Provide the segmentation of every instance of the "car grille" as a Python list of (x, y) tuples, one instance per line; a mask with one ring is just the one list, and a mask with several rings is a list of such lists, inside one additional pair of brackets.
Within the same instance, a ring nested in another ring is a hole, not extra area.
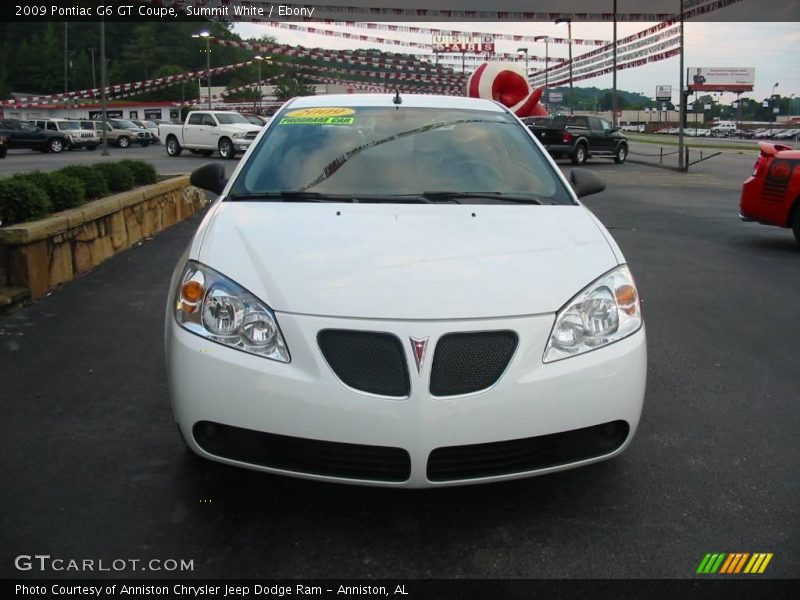
[(318, 475), (375, 481), (400, 482), (407, 480), (410, 475), (410, 456), (405, 450), (398, 448), (333, 442), (307, 439), (267, 433), (205, 421), (194, 424), (193, 434), (196, 441), (202, 449), (212, 455), (256, 465), (288, 471)]
[(529, 438), (500, 442), (438, 448), (431, 452), (427, 466), (427, 476), (430, 481), (454, 481), (520, 473), (562, 465), (608, 454), (618, 449), (626, 441), (629, 431), (628, 422), (619, 420), (600, 425), (559, 433)]
[(245, 138), (245, 139), (250, 140), (254, 140), (257, 136), (259, 132), (260, 131), (250, 131), (246, 133)]
[(492, 386), (503, 374), (516, 349), (518, 342), (517, 334), (512, 331), (486, 331), (448, 334), (441, 337), (436, 346), (432, 366), (430, 385), (430, 393), (435, 396), (451, 396), (476, 392)]
[(354, 389), (383, 396), (398, 397), (409, 396), (410, 386), (407, 365), (402, 345), (397, 337), (387, 333), (328, 329), (319, 332), (317, 338), (320, 349), (330, 367), (343, 383)]

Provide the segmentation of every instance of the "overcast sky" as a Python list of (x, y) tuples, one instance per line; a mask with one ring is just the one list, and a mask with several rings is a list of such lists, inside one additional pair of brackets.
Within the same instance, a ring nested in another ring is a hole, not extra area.
[[(800, 27), (797, 22), (783, 23), (687, 22), (685, 26), (686, 38), (685, 67), (755, 67), (755, 91), (747, 96), (762, 99), (769, 95), (774, 84), (779, 83), (776, 93), (800, 96)], [(620, 71), (618, 75), (619, 89), (641, 93), (653, 97), (656, 85), (670, 84), (677, 90), (679, 74), (679, 56), (634, 69)], [(290, 31), (267, 25), (236, 24), (235, 31), (244, 37), (274, 36), (281, 43), (337, 49), (352, 49), (362, 47), (378, 47), (373, 43), (360, 44), (350, 40)], [(547, 23), (414, 23), (420, 26), (445, 29), (567, 37), (566, 26)], [(609, 23), (576, 23), (572, 25), (574, 38), (612, 40), (613, 25)], [(353, 33), (430, 43), (429, 36), (323, 26)], [(544, 56), (544, 44), (497, 41), (497, 51), (515, 53), (519, 45), (528, 46), (530, 54)], [(619, 23), (617, 36), (621, 38), (649, 27), (653, 23)], [(611, 75), (576, 82), (581, 86), (611, 87)], [(569, 47), (565, 44), (550, 44), (550, 57), (567, 57)], [(385, 46), (386, 51), (422, 53), (422, 49)], [(585, 46), (573, 46), (574, 57), (593, 48)], [(730, 93), (723, 101), (735, 99)], [(673, 99), (677, 101), (677, 91)]]

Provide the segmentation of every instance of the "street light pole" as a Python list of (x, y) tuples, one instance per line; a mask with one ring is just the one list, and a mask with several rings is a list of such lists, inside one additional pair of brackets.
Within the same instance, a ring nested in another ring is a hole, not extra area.
[(613, 0), (613, 78), (612, 101), (612, 123), (614, 128), (618, 128), (617, 109), (618, 104), (617, 99), (617, 0)]
[(65, 97), (68, 92), (68, 24), (66, 21), (64, 24), (64, 91)]
[(109, 156), (108, 148), (107, 129), (106, 121), (107, 117), (107, 99), (106, 95), (107, 75), (107, 70), (105, 48), (105, 24), (103, 17), (100, 24), (100, 48), (101, 70), (101, 105), (102, 109), (103, 139), (103, 145), (102, 156)]
[(679, 0), (680, 14), (680, 56), (679, 67), (680, 71), (679, 82), (679, 99), (680, 103), (679, 120), (679, 140), (678, 161), (680, 170), (688, 169), (688, 165), (685, 165), (684, 154), (684, 131), (686, 96), (684, 92), (684, 79), (685, 75), (684, 70), (684, 0)]
[(773, 114), (772, 118), (770, 121), (770, 126), (769, 132), (770, 139), (772, 136), (773, 122), (775, 122), (777, 117), (775, 115), (774, 111), (773, 102), (775, 94), (775, 89), (779, 86), (779, 82), (776, 82), (773, 86), (771, 92), (769, 100), (769, 107)]
[(569, 73), (570, 95), (570, 101), (569, 105), (570, 111), (570, 115), (574, 115), (574, 104), (573, 81), (573, 63), (572, 40), (571, 28), (572, 18), (560, 18), (555, 20), (555, 24), (567, 23), (568, 27), (569, 57)]
[(545, 106), (549, 107), (549, 93), (548, 89), (549, 79), (549, 36), (535, 36), (534, 41), (544, 41), (546, 49), (545, 56), (545, 89), (548, 94), (548, 98), (547, 102)]
[(90, 54), (91, 54), (92, 68), (92, 84), (93, 90), (97, 88), (96, 80), (95, 67), (95, 48), (91, 47), (93, 48), (89, 48)]
[(204, 38), (206, 42), (207, 67), (206, 71), (207, 79), (207, 102), (208, 110), (211, 110), (211, 91), (210, 68), (210, 41), (214, 37), (206, 30), (204, 30), (199, 33), (191, 35), (194, 38)]
[[(257, 55), (253, 58), (257, 61), (258, 67), (258, 74), (257, 89), (256, 91), (258, 95), (258, 113), (260, 114), (262, 106), (261, 83), (262, 79), (261, 74), (261, 63), (266, 58), (259, 55)], [(254, 99), (254, 107), (255, 105), (255, 97)]]
[(517, 55), (520, 56), (524, 55), (525, 61), (526, 80), (527, 80), (528, 74), (528, 67), (529, 61), (528, 48), (518, 48), (517, 51)]

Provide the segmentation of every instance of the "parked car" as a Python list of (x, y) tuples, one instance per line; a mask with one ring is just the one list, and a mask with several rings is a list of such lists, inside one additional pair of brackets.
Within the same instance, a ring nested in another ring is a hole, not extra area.
[(613, 158), (617, 164), (625, 163), (628, 153), (628, 140), (618, 129), (614, 129), (606, 119), (592, 116), (560, 116), (527, 126), (551, 155), (557, 158), (569, 157), (575, 165), (584, 164), (589, 158), (598, 157)]
[(743, 184), (740, 202), (740, 215), (743, 221), (754, 221), (764, 224), (792, 229), (797, 242), (800, 243), (800, 150), (794, 150), (784, 145), (759, 142), (760, 154), (754, 166), (752, 174)]
[(800, 129), (787, 129), (774, 136), (774, 139), (781, 140), (793, 140), (797, 141), (798, 137), (800, 137)]
[(209, 156), (217, 150), (222, 158), (232, 159), (239, 153), (246, 151), (262, 129), (253, 125), (241, 114), (230, 111), (193, 111), (188, 114), (183, 125), (159, 125), (159, 131), (169, 156), (179, 156), (184, 149)]
[(174, 271), (165, 314), (165, 353), (173, 414), (187, 446), (200, 456), (226, 464), (299, 477), (364, 485), (430, 487), (506, 480), (580, 466), (617, 456), (630, 444), (642, 411), (647, 367), (644, 326), (635, 282), (616, 242), (578, 198), (603, 190), (604, 182), (592, 171), (576, 168), (567, 177), (508, 108), (490, 100), (451, 96), (393, 95), (351, 94), (295, 98), (281, 109), (229, 181), (222, 163), (211, 163), (192, 172), (191, 184), (219, 195)]
[(100, 139), (96, 132), (82, 129), (79, 122), (65, 119), (36, 119), (28, 121), (38, 129), (50, 131), (58, 131), (64, 134), (67, 139), (67, 149), (86, 148), (89, 150), (95, 150), (100, 143)]
[(62, 151), (68, 144), (68, 140), (64, 132), (41, 130), (30, 123), (17, 119), (8, 119), (0, 119), (0, 133), (8, 139), (8, 149), (28, 149), (57, 153)]
[(154, 121), (140, 120), (132, 119), (131, 121), (138, 126), (143, 129), (147, 131), (150, 135), (151, 143), (160, 143), (159, 131), (158, 130), (158, 126)]
[(98, 125), (100, 129), (105, 128), (108, 142), (121, 148), (127, 148), (132, 144), (138, 144), (144, 147), (148, 146), (151, 142), (151, 138), (150, 133), (135, 124), (131, 120), (117, 119), (109, 119), (104, 122), (99, 120)]
[(732, 122), (720, 122), (715, 125), (711, 127), (711, 135), (715, 137), (728, 137), (734, 134), (737, 129), (736, 124)]

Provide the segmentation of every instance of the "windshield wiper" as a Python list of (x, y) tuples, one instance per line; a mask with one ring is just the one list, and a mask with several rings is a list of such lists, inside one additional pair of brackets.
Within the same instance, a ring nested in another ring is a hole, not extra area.
[(229, 194), (227, 199), (233, 201), (270, 201), (293, 202), (329, 202), (352, 203), (389, 203), (408, 204), (431, 203), (430, 199), (417, 195), (408, 197), (373, 194), (362, 195), (354, 194), (334, 194), (297, 190), (282, 190), (284, 191)]
[(228, 195), (227, 199), (233, 201), (254, 201), (263, 200), (267, 201), (272, 200), (278, 201), (317, 202), (334, 201), (329, 199), (330, 197), (317, 192), (312, 192), (293, 190), (282, 190), (284, 191), (268, 192), (238, 193)]
[(503, 192), (470, 192), (448, 191), (425, 191), (418, 195), (433, 201), (451, 201), (456, 202), (460, 199), (491, 199), (503, 202), (540, 205), (545, 204), (542, 200), (534, 196), (515, 194), (511, 194)]

